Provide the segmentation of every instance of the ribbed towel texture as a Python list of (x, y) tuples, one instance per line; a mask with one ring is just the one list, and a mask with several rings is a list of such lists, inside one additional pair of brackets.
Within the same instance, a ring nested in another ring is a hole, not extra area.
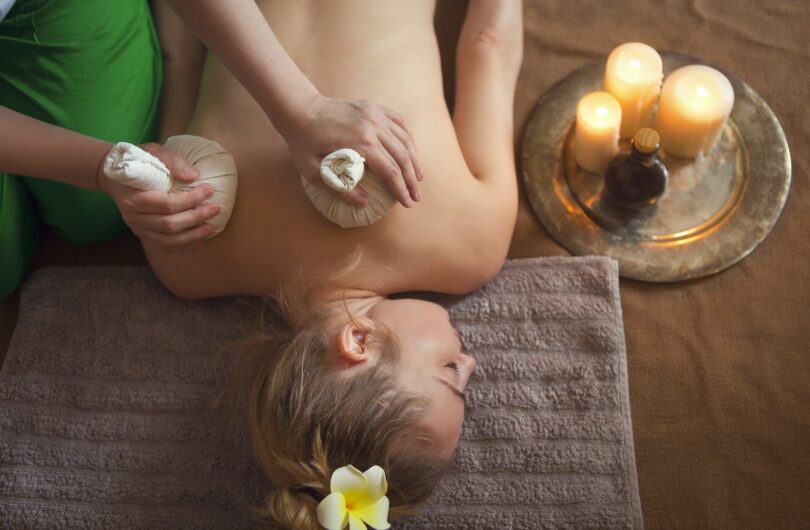
[[(257, 324), (260, 305), (256, 299), (236, 298), (185, 303), (163, 289), (148, 269), (137, 267), (54, 267), (35, 271), (23, 286), (19, 319), (0, 378), (0, 529), (216, 529), (253, 527), (247, 505), (261, 490), (262, 478), (258, 469), (215, 413), (212, 402), (227, 373), (221, 352)], [(467, 415), (453, 472), (418, 516), (394, 524), (396, 529), (642, 528), (627, 387), (627, 374), (616, 262), (605, 258), (539, 258), (509, 261), (495, 280), (469, 297), (443, 298), (469, 352), (478, 359), (478, 367), (467, 389)]]

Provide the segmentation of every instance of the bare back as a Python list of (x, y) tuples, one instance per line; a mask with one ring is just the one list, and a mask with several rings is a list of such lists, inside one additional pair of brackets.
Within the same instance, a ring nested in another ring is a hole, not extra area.
[[(421, 183), (422, 200), (409, 210), (398, 204), (381, 221), (364, 228), (342, 229), (326, 220), (310, 205), (291, 160), (286, 144), (248, 92), (210, 54), (207, 60), (198, 105), (189, 132), (221, 143), (235, 158), (239, 175), (238, 195), (227, 230), (207, 241), (203, 249), (188, 253), (165, 253), (147, 244), (143, 246), (156, 274), (170, 290), (184, 297), (197, 298), (235, 294), (268, 295), (295, 270), (327, 271), (344, 261), (358, 246), (363, 254), (362, 273), (345, 280), (353, 287), (388, 293), (412, 290), (466, 292), (475, 289), (497, 272), (504, 260), (514, 222), (516, 201), (474, 176), (465, 161), (454, 124), (443, 97), (440, 57), (433, 27), (434, 2), (380, 2), (373, 0), (334, 0), (321, 2), (307, 1), (288, 2), (259, 1), (260, 7), (287, 52), (324, 95), (341, 98), (368, 99), (402, 113), (414, 138), (426, 180)], [(502, 170), (514, 179), (514, 163)]]

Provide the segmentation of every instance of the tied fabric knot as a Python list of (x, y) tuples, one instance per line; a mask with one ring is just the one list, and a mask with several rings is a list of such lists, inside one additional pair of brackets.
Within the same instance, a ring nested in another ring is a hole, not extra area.
[(376, 530), (382, 530), (390, 528), (388, 521), (389, 500), (386, 496), (387, 486), (384, 470), (378, 466), (373, 466), (363, 473), (351, 465), (339, 468), (332, 474), (330, 486), (331, 493), (320, 502), (317, 508), (318, 522), (328, 530), (342, 530), (348, 526), (352, 530), (367, 530), (367, 524)]
[(129, 187), (145, 191), (154, 190), (168, 193), (172, 186), (172, 180), (169, 169), (156, 157), (135, 145), (125, 142), (118, 142), (110, 149), (103, 162), (103, 172), (106, 177)]
[(344, 228), (367, 226), (381, 220), (397, 202), (383, 181), (376, 175), (365, 167), (365, 159), (352, 149), (344, 148), (333, 152), (323, 158), (320, 167), (321, 178), (327, 187), (342, 193), (348, 192), (358, 186), (365, 191), (368, 197), (368, 203), (363, 207), (356, 207), (345, 202), (328, 190), (314, 184), (302, 175), (300, 178), (305, 192), (315, 209), (330, 221)]
[(220, 206), (220, 213), (207, 221), (215, 230), (211, 237), (220, 233), (226, 226), (231, 216), (235, 202), (238, 178), (234, 159), (220, 144), (205, 138), (189, 135), (171, 136), (164, 144), (165, 148), (178, 154), (197, 169), (199, 176), (194, 182), (186, 183), (174, 180), (165, 164), (155, 156), (132, 144), (124, 142), (117, 143), (110, 149), (103, 162), (103, 173), (107, 178), (129, 187), (143, 191), (155, 190), (169, 193), (189, 191), (200, 184), (208, 184), (214, 188), (214, 192), (209, 201)]
[(333, 152), (323, 158), (320, 167), (320, 176), (327, 186), (339, 192), (348, 192), (354, 189), (363, 177), (365, 169), (364, 163), (365, 159), (358, 153), (352, 149), (344, 148)]

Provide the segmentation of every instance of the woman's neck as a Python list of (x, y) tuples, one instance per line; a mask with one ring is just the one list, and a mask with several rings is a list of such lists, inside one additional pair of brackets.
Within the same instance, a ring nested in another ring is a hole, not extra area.
[[(387, 299), (384, 295), (366, 289), (337, 286), (332, 284), (315, 290), (310, 294), (307, 306), (313, 308), (316, 313), (320, 313), (328, 320), (339, 322), (345, 321), (348, 315), (355, 317), (365, 317), (375, 305)], [(285, 317), (297, 328), (306, 321), (306, 315), (289, 315)]]

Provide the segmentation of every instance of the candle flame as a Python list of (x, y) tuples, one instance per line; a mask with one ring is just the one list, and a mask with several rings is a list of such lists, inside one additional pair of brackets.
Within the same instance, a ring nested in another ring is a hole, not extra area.
[(704, 86), (703, 85), (699, 85), (696, 89), (696, 93), (699, 97), (704, 98), (709, 96), (710, 95), (710, 91)]
[(641, 68), (641, 63), (639, 59), (635, 58), (629, 61), (629, 65), (634, 68), (639, 69)]
[(609, 114), (609, 110), (605, 107), (604, 106), (601, 106), (597, 107), (596, 112), (597, 116), (602, 117), (606, 116)]

